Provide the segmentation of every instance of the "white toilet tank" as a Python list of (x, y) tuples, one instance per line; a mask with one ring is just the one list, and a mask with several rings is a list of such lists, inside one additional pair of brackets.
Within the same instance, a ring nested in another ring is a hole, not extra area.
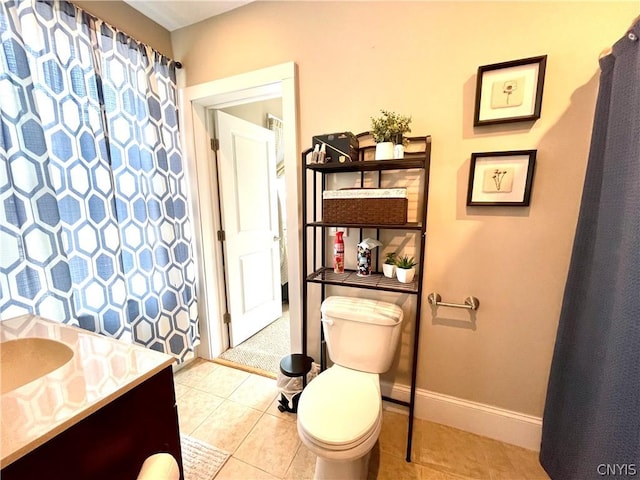
[(339, 296), (331, 296), (324, 300), (321, 307), (323, 330), (328, 349), (329, 356), (334, 363), (351, 369), (372, 373), (382, 373), (389, 370), (399, 342), (403, 312), (401, 308), (391, 303), (365, 299)]

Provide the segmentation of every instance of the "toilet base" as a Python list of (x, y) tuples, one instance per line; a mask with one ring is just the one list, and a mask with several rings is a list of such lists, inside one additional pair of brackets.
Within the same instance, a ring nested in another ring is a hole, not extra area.
[(367, 480), (370, 452), (365, 455), (354, 460), (346, 461), (332, 460), (325, 458), (317, 457), (314, 476), (314, 480)]

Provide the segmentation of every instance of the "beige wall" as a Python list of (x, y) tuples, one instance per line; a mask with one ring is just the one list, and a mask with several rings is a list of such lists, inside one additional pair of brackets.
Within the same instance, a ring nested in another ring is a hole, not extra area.
[[(620, 38), (638, 13), (637, 2), (588, 2), (410, 2), (406, 3), (258, 2), (172, 33), (173, 53), (184, 65), (182, 84), (193, 85), (288, 61), (297, 62), (299, 74), (301, 145), (308, 145), (313, 134), (347, 130), (357, 133), (369, 129), (369, 118), (383, 108), (413, 115), (413, 134), (433, 136), (428, 223), (418, 387), (432, 391), (541, 417), (548, 375), (586, 165), (597, 87), (599, 52)], [(477, 66), (545, 54), (548, 60), (541, 119), (536, 122), (473, 129), (472, 122)], [(470, 153), (520, 149), (538, 149), (538, 160), (530, 208), (468, 208), (465, 204)], [(460, 302), (469, 294), (480, 298), (481, 306), (473, 323), (467, 312), (440, 308), (435, 317), (425, 300), (430, 291), (438, 291), (445, 301)]]
[(173, 53), (171, 43), (170, 32), (121, 0), (107, 1), (83, 0), (74, 0), (72, 3), (131, 36), (137, 40), (146, 44), (158, 51), (171, 58)]

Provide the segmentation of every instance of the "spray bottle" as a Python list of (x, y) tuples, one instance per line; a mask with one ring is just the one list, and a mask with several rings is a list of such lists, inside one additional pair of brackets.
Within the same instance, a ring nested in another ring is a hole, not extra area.
[(334, 243), (334, 273), (344, 273), (344, 250), (343, 231), (337, 231)]

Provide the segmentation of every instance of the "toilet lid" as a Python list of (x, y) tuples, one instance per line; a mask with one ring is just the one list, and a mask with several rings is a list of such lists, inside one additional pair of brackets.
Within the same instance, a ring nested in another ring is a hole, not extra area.
[(403, 321), (403, 310), (397, 305), (386, 302), (374, 300), (350, 297), (336, 296), (330, 296), (323, 301), (321, 305), (321, 311), (324, 317), (342, 318), (341, 319), (387, 326), (393, 326)]
[(307, 434), (322, 443), (329, 445), (344, 445), (353, 443), (369, 434), (376, 426), (381, 406), (381, 399), (379, 389), (379, 379), (377, 375), (348, 369), (335, 365), (322, 373), (307, 385), (300, 400), (298, 407), (298, 422)]

